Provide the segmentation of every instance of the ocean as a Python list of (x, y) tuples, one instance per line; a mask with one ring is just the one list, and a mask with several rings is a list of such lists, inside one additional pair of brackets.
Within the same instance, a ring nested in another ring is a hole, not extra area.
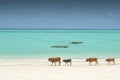
[[(115, 57), (119, 58), (120, 56), (120, 30), (38, 30), (21, 30), (17, 29), (13, 30), (11, 29), (9, 30), (0, 30), (0, 58), (44, 58), (60, 56), (60, 57), (73, 58), (78, 58), (95, 57), (102, 58), (111, 57)], [(50, 46), (68, 46), (67, 48), (59, 47), (60, 48), (52, 47)], [(71, 44), (71, 42), (83, 42), (79, 44)]]

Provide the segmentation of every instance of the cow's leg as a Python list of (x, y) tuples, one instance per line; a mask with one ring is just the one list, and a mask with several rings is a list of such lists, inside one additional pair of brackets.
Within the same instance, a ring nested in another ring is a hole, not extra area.
[(111, 61), (110, 64), (111, 65), (112, 65)]
[(70, 62), (70, 66), (72, 66), (72, 62)]
[(112, 61), (110, 61), (110, 64), (113, 65)]
[(111, 65), (113, 65), (113, 61), (111, 61)]
[(54, 62), (54, 63), (56, 67), (56, 62)]
[(59, 61), (59, 67), (61, 65), (61, 61)]
[(113, 61), (114, 66), (115, 65), (115, 61)]
[(98, 64), (95, 62), (94, 66), (96, 66)]
[(65, 67), (67, 65), (66, 61), (65, 63)]
[(53, 65), (53, 61), (51, 65), (52, 67)]
[(113, 61), (114, 65), (116, 64), (115, 61)]
[(93, 63), (89, 62), (89, 66), (92, 66), (92, 64)]
[(65, 65), (66, 67), (66, 63), (65, 61)]
[(110, 65), (112, 65), (112, 62), (110, 60)]
[(69, 65), (69, 63), (67, 62), (68, 67)]
[(90, 67), (90, 63), (89, 61), (89, 65)]
[(95, 66), (99, 64), (98, 63), (96, 60), (95, 65)]
[(109, 62), (109, 65), (111, 65), (111, 62)]
[(107, 64), (108, 66), (108, 61)]
[(114, 64), (111, 60), (111, 65), (115, 65)]
[(93, 65), (92, 61), (91, 63), (91, 67)]
[(112, 60), (112, 65), (114, 65), (114, 62)]
[(109, 63), (110, 62), (107, 62), (107, 66)]
[(109, 65), (111, 65), (111, 62), (109, 62)]
[(98, 60), (96, 60), (96, 65), (99, 65)]
[(114, 62), (113, 60), (113, 64), (114, 66)]

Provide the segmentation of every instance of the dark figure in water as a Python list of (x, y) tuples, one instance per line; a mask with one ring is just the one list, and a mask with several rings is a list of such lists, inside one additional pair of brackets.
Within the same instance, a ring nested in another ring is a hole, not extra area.
[(63, 62), (65, 62), (65, 65), (68, 65), (69, 62), (71, 67), (72, 63), (72, 60), (70, 59), (63, 59)]

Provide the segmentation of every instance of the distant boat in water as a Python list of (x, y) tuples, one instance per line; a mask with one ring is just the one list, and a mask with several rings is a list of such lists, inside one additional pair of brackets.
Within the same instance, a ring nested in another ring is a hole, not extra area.
[(59, 45), (55, 46), (51, 46), (51, 48), (68, 48), (70, 46), (64, 45)]
[(84, 42), (70, 42), (70, 44), (82, 44)]

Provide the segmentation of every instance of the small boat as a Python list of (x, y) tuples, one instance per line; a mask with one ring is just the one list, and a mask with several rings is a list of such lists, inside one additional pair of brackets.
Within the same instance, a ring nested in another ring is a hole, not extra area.
[(68, 48), (70, 46), (64, 45), (60, 45), (62, 46), (58, 45), (56, 46), (52, 46), (49, 48)]
[(82, 44), (84, 42), (69, 42), (72, 44)]

